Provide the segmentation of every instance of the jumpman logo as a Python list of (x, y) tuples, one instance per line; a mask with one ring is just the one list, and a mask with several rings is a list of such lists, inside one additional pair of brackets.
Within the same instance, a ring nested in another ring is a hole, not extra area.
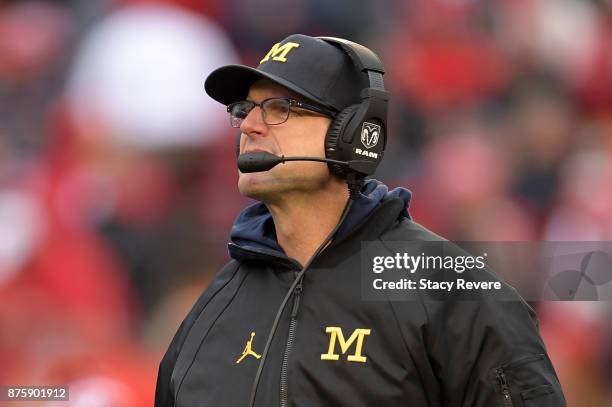
[(252, 349), (252, 344), (255, 334), (255, 332), (251, 332), (250, 340), (248, 340), (244, 349), (241, 356), (239, 358), (235, 363), (237, 364), (239, 363), (245, 358), (250, 355), (256, 358), (256, 359), (260, 359), (262, 355), (255, 353)]

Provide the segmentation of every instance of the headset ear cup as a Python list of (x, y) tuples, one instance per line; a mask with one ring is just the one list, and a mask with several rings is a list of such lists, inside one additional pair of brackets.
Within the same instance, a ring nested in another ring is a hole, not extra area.
[[(359, 105), (352, 105), (339, 112), (330, 125), (325, 140), (325, 150), (326, 158), (344, 161), (350, 161), (350, 151), (344, 151), (351, 146), (345, 146), (342, 140), (342, 135), (343, 131), (346, 127), (359, 107)], [(331, 173), (342, 178), (346, 178), (346, 173), (342, 166), (337, 164), (327, 163)]]

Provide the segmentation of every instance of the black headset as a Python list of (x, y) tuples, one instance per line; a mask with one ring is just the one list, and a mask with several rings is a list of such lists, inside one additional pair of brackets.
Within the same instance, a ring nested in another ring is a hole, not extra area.
[(352, 163), (350, 170), (337, 164), (328, 163), (331, 173), (345, 179), (348, 171), (354, 170), (360, 178), (372, 175), (382, 160), (387, 140), (387, 125), (388, 93), (384, 88), (383, 75), (385, 71), (382, 62), (376, 54), (365, 46), (343, 39), (331, 37), (316, 37), (333, 45), (338, 46), (350, 57), (357, 70), (368, 75), (369, 86), (363, 89), (360, 94), (361, 102), (347, 107), (337, 114), (330, 126), (325, 138), (325, 150), (326, 158)]

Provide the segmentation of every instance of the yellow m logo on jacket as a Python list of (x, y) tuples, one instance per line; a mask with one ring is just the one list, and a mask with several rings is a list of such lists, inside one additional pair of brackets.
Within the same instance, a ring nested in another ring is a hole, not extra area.
[(326, 327), (326, 333), (330, 333), (330, 338), (328, 352), (324, 354), (321, 354), (321, 360), (339, 360), (339, 355), (335, 353), (336, 342), (340, 343), (340, 349), (342, 354), (346, 353), (354, 342), (356, 342), (355, 347), (355, 352), (352, 354), (347, 356), (347, 361), (366, 363), (367, 358), (361, 355), (362, 351), (364, 339), (365, 335), (370, 335), (371, 330), (359, 328), (354, 330), (348, 340), (345, 340), (341, 327)]
[(293, 49), (299, 47), (299, 44), (294, 42), (288, 42), (282, 45), (279, 43), (274, 44), (270, 50), (266, 55), (260, 62), (261, 64), (268, 61), (271, 57), (273, 61), (282, 62), (286, 62), (288, 53)]

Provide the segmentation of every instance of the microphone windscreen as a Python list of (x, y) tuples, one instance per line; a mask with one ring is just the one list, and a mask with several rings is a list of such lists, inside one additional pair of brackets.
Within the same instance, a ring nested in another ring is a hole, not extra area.
[(267, 152), (253, 152), (251, 153), (246, 153), (239, 155), (237, 162), (237, 166), (242, 173), (247, 173), (267, 171), (282, 162), (282, 158)]

